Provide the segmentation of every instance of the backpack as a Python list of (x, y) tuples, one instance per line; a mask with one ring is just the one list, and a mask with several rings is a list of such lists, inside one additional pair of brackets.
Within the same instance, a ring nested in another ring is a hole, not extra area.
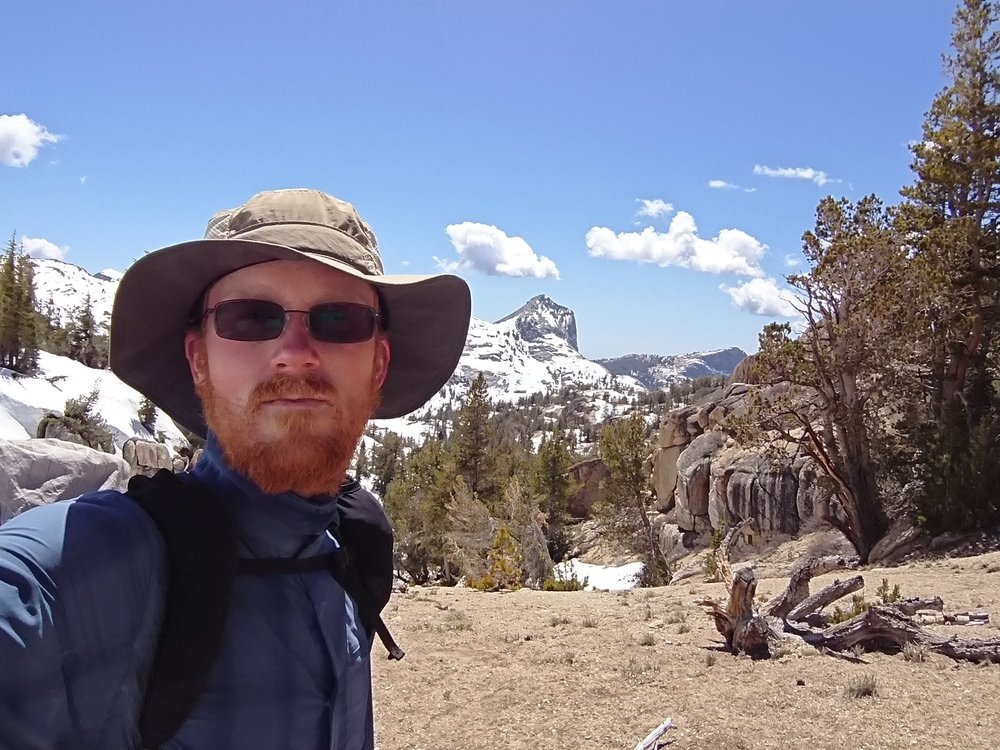
[(168, 554), (168, 588), (161, 630), (140, 718), (142, 748), (159, 748), (176, 733), (206, 686), (211, 669), (222, 646), (235, 576), (242, 575), (277, 575), (328, 570), (356, 604), (371, 645), (377, 633), (389, 653), (389, 659), (400, 659), (404, 656), (379, 615), (391, 596), (392, 578), (392, 528), (379, 502), (352, 477), (342, 485), (337, 504), (339, 523), (329, 530), (340, 546), (332, 553), (303, 558), (275, 559), (243, 559), (238, 556), (236, 525), (223, 500), (199, 481), (182, 479), (165, 468), (151, 477), (136, 475), (129, 482), (127, 495), (152, 517), (166, 542)]

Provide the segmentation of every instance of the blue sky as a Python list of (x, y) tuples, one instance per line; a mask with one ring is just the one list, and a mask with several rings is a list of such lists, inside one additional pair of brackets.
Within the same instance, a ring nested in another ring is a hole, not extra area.
[(92, 271), (125, 267), (144, 252), (199, 236), (212, 212), (238, 205), (258, 190), (302, 186), (323, 189), (354, 203), (378, 233), (388, 272), (429, 273), (452, 267), (472, 285), (475, 317), (496, 321), (541, 292), (576, 311), (581, 353), (592, 358), (639, 352), (666, 354), (738, 346), (754, 352), (759, 330), (783, 310), (775, 291), (800, 258), (801, 234), (812, 226), (817, 202), (828, 194), (856, 199), (872, 191), (896, 203), (899, 188), (912, 180), (907, 144), (920, 137), (923, 115), (944, 83), (940, 56), (948, 49), (954, 3), (932, 0), (737, 3), (701, 0), (537, 2), (257, 2), (68, 3), (37, 0), (5, 4), (4, 64), (0, 70), (0, 232), (17, 234), (35, 254), (55, 253)]

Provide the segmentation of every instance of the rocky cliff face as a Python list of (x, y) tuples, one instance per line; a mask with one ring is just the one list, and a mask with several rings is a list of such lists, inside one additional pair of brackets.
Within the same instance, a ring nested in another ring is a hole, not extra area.
[(730, 524), (731, 519), (755, 519), (748, 536), (763, 540), (779, 535), (793, 535), (799, 532), (804, 522), (821, 513), (820, 503), (826, 502), (818, 488), (816, 468), (811, 459), (791, 456), (775, 456), (762, 450), (741, 446), (723, 430), (730, 418), (745, 413), (749, 385), (730, 385), (715, 398), (703, 403), (671, 411), (663, 417), (653, 460), (653, 474), (658, 510), (670, 516), (680, 531), (708, 534)]

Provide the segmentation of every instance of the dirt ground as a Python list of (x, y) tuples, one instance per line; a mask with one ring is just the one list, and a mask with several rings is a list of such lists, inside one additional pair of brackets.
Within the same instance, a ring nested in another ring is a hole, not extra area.
[[(932, 654), (923, 662), (905, 661), (902, 655), (867, 653), (847, 661), (806, 648), (776, 660), (758, 661), (726, 653), (712, 621), (695, 602), (705, 596), (725, 597), (724, 585), (704, 583), (699, 576), (669, 587), (623, 592), (540, 592), (482, 593), (459, 588), (416, 587), (395, 596), (383, 615), (408, 655), (401, 663), (375, 659), (375, 721), (379, 749), (430, 750), (482, 748), (563, 748), (577, 750), (631, 750), (668, 716), (679, 726), (669, 734), (672, 748), (736, 749), (781, 748), (818, 750), (850, 748), (1000, 748), (1000, 665), (963, 664)], [(869, 601), (883, 578), (899, 585), (903, 596), (942, 596), (947, 611), (989, 611), (993, 625), (935, 629), (963, 637), (1000, 637), (1000, 551), (977, 556), (915, 561), (900, 567), (863, 569)], [(758, 566), (758, 595), (772, 597), (784, 590), (788, 572), (803, 543), (777, 549)], [(873, 697), (851, 697), (844, 692), (851, 681), (874, 676), (878, 693)], [(812, 591), (838, 577), (834, 574), (815, 580)]]

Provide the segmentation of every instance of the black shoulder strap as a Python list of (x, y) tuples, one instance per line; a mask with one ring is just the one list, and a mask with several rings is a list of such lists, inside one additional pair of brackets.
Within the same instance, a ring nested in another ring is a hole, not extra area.
[(333, 533), (341, 547), (345, 549), (362, 586), (367, 593), (375, 613), (379, 614), (389, 601), (392, 590), (393, 570), (393, 532), (391, 524), (381, 504), (356, 479), (350, 478), (342, 487), (338, 499), (339, 523)]
[(158, 748), (174, 735), (206, 687), (208, 677), (223, 642), (237, 560), (237, 536), (235, 526), (223, 502), (197, 482), (184, 482), (167, 470), (161, 470), (152, 478), (137, 476), (130, 480), (127, 495), (139, 503), (154, 520), (165, 539), (168, 552), (168, 590), (160, 638), (146, 692), (140, 723), (143, 747)]
[(378, 501), (354, 479), (350, 479), (342, 486), (338, 500), (338, 524), (330, 529), (340, 548), (331, 554), (297, 559), (240, 559), (237, 564), (237, 575), (273, 575), (310, 572), (327, 569), (357, 605), (364, 626), (370, 640), (377, 634), (388, 652), (388, 659), (401, 660), (405, 654), (396, 642), (382, 619), (381, 614), (391, 595), (393, 570), (393, 534), (390, 522)]

